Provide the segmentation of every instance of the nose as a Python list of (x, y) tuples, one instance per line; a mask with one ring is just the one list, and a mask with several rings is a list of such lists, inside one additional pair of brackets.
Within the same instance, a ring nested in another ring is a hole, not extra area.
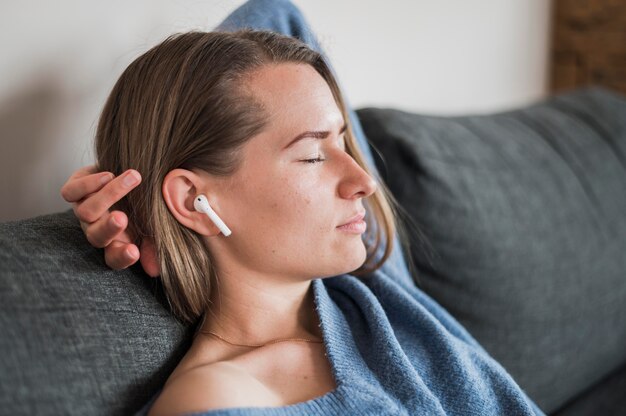
[(339, 185), (338, 190), (340, 197), (346, 199), (351, 199), (364, 198), (370, 196), (376, 191), (378, 186), (376, 180), (370, 175), (349, 155), (345, 153), (344, 154), (347, 160), (346, 164), (342, 164), (342, 178)]

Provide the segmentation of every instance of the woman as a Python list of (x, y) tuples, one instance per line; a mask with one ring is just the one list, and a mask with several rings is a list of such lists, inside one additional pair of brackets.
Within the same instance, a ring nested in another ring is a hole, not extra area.
[[(191, 33), (172, 36), (134, 61), (121, 76), (103, 110), (96, 136), (97, 170), (119, 174), (133, 168), (141, 173), (141, 185), (121, 191), (116, 208), (127, 215), (129, 232), (141, 245), (147, 272), (160, 275), (173, 312), (183, 321), (198, 324), (192, 346), (152, 401), (141, 411), (151, 415), (199, 412), (214, 414), (543, 414), (514, 381), (449, 314), (414, 286), (397, 276), (403, 270), (381, 268), (391, 255), (396, 227), (392, 200), (382, 183), (375, 181), (355, 136), (350, 118), (334, 76), (321, 55), (298, 40), (267, 31), (244, 30), (232, 32)], [(82, 201), (74, 206), (93, 245), (108, 246), (114, 238), (105, 229), (107, 199), (117, 199), (109, 193), (130, 177), (122, 175), (103, 188), (95, 182), (103, 176), (86, 169), (69, 180), (62, 192), (69, 200)], [(194, 199), (203, 194), (233, 233), (226, 237), (211, 219), (194, 208)], [(264, 13), (306, 27), (298, 10), (285, 1)], [(262, 2), (250, 2), (247, 6), (263, 13)], [(119, 260), (119, 253), (107, 259), (109, 265)]]

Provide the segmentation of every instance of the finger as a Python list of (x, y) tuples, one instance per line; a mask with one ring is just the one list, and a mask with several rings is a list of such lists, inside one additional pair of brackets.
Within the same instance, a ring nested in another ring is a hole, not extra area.
[(124, 269), (135, 263), (139, 258), (139, 251), (136, 245), (120, 241), (114, 241), (105, 248), (105, 262), (111, 269), (118, 270)]
[(148, 237), (144, 237), (141, 244), (140, 249), (141, 254), (140, 259), (141, 264), (145, 272), (151, 277), (156, 277), (160, 276), (160, 271), (159, 260), (156, 251), (156, 247), (152, 238)]
[(81, 226), (89, 243), (93, 246), (99, 248), (103, 248), (109, 245), (114, 240), (116, 240), (128, 243), (132, 242), (129, 237), (125, 232), (128, 222), (127, 215), (121, 211), (115, 211), (110, 213), (106, 213), (96, 221), (90, 224), (81, 222)]
[(70, 183), (76, 179), (92, 174), (97, 173), (95, 169), (96, 169), (96, 165), (89, 165), (80, 168), (71, 174), (70, 176), (62, 188), (62, 195), (64, 192), (63, 188), (67, 187), (69, 182)]
[(68, 202), (77, 202), (91, 194), (98, 191), (115, 177), (111, 172), (101, 172), (83, 176), (71, 178), (64, 184), (60, 191), (63, 198)]
[(92, 223), (98, 220), (110, 207), (121, 199), (133, 189), (141, 182), (141, 175), (135, 169), (129, 169), (121, 175), (113, 179), (100, 190), (86, 198), (83, 202), (79, 203), (74, 212), (81, 221)]
[(90, 165), (86, 166), (80, 168), (74, 172), (72, 174), (69, 178), (69, 179), (73, 179), (85, 176), (92, 174), (97, 173), (95, 164)]

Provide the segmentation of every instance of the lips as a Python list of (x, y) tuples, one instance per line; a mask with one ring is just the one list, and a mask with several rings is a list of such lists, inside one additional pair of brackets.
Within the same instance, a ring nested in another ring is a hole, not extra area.
[(362, 211), (355, 215), (354, 215), (346, 220), (347, 221), (342, 224), (337, 226), (338, 227), (343, 227), (344, 225), (348, 225), (357, 222), (362, 221), (365, 216), (365, 211)]
[(342, 224), (337, 227), (338, 228), (339, 227), (348, 226), (348, 225), (362, 221), (365, 215), (365, 211), (362, 211), (351, 217)]
[(367, 225), (365, 221), (364, 222), (365, 211), (363, 211), (358, 213), (350, 218), (343, 224), (336, 227), (338, 231), (355, 235), (359, 235), (364, 233), (367, 229)]

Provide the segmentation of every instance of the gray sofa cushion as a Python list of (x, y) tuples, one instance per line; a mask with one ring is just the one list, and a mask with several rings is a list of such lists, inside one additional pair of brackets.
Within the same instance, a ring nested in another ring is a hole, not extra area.
[(391, 109), (365, 108), (357, 112), (372, 146), (380, 152), (376, 163), (391, 190), (414, 223), (411, 251), (421, 287), (451, 312), (512, 375), (545, 412), (552, 412), (626, 362), (626, 97), (599, 87), (591, 87), (565, 93), (526, 108), (489, 115), (454, 117), (425, 116)]
[(138, 410), (163, 383), (189, 347), (193, 328), (186, 328), (171, 317), (157, 279), (149, 279), (138, 265), (123, 271), (114, 271), (105, 266), (103, 252), (89, 245), (71, 209), (65, 212), (0, 225), (0, 373), (0, 413), (10, 415), (24, 414), (53, 415), (67, 414), (112, 415), (128, 414)]
[(554, 413), (554, 416), (593, 416), (597, 415), (608, 416), (623, 416), (626, 412), (626, 365), (617, 371), (611, 374), (601, 381), (569, 402), (560, 409)]

